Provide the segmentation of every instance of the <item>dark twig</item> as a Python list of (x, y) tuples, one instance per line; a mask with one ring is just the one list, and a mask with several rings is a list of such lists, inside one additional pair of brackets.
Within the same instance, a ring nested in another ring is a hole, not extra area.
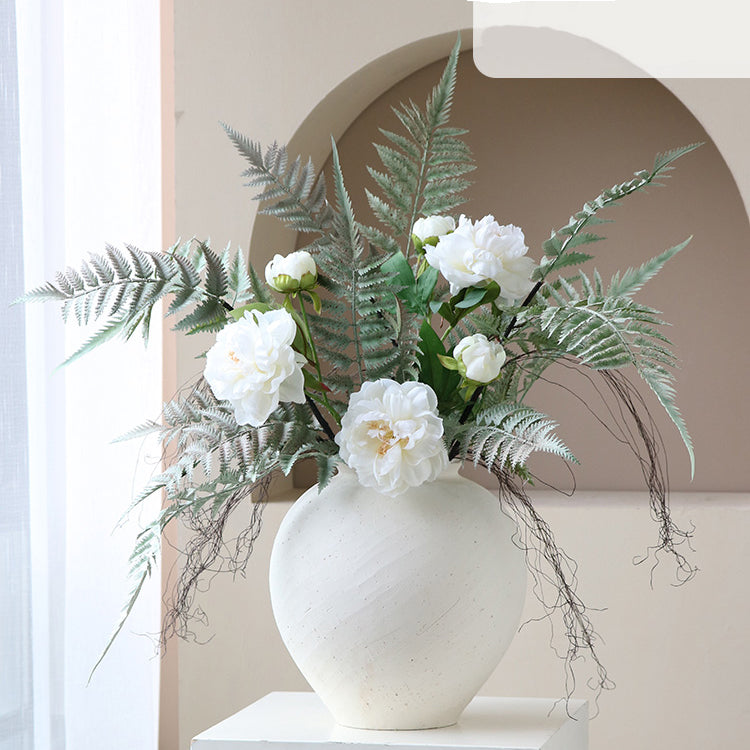
[[(256, 482), (239, 487), (222, 506), (216, 515), (207, 509), (185, 517), (186, 524), (194, 533), (183, 552), (184, 562), (174, 586), (171, 598), (165, 602), (166, 613), (162, 622), (161, 642), (163, 652), (170, 637), (176, 635), (184, 639), (195, 636), (190, 627), (191, 620), (206, 618), (200, 607), (196, 606), (195, 597), (206, 574), (228, 569), (235, 573), (242, 573), (250, 557), (262, 527), (262, 516), (268, 496), (270, 476), (266, 476)], [(255, 494), (249, 524), (236, 541), (234, 550), (229, 550), (224, 534), (230, 517), (250, 493)]]
[(306, 401), (313, 414), (323, 430), (330, 439), (334, 440), (335, 436), (329, 424), (323, 417), (317, 406), (311, 397), (307, 394), (305, 394)]

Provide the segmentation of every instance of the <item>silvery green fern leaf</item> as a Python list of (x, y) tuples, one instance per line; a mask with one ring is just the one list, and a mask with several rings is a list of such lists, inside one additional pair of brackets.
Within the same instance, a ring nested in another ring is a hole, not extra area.
[[(651, 388), (678, 430), (687, 449), (694, 470), (694, 455), (692, 442), (683, 419), (674, 401), (673, 377), (670, 370), (676, 365), (676, 359), (670, 349), (671, 342), (660, 330), (664, 324), (656, 310), (637, 303), (628, 296), (613, 297), (604, 289), (600, 276), (595, 272), (593, 280), (581, 273), (582, 294), (569, 284), (551, 292), (550, 305), (534, 320), (533, 325), (538, 325), (539, 335), (536, 342), (540, 351), (572, 355), (594, 369), (618, 369), (632, 365)], [(664, 255), (674, 254), (682, 246), (677, 246), (648, 264), (642, 273), (634, 272), (623, 283), (623, 277), (616, 276), (609, 287), (626, 293), (643, 282), (655, 266), (667, 261)]]
[(243, 176), (249, 178), (248, 186), (262, 188), (254, 197), (263, 204), (259, 212), (277, 217), (288, 227), (297, 231), (324, 234), (329, 230), (332, 219), (332, 213), (326, 200), (325, 180), (322, 173), (318, 177), (311, 160), (303, 162), (299, 156), (290, 163), (286, 147), (273, 144), (263, 152), (260, 144), (251, 141), (227, 125), (223, 125), (228, 136), (249, 165)]
[(458, 446), (457, 457), (473, 461), (475, 466), (481, 464), (490, 470), (494, 467), (513, 470), (524, 466), (529, 456), (536, 451), (551, 453), (569, 461), (576, 462), (575, 457), (554, 433), (557, 424), (547, 416), (525, 406), (511, 403), (503, 403), (479, 410), (473, 423), (449, 426), (451, 443)]
[(460, 138), (468, 131), (447, 126), (453, 99), (460, 42), (459, 37), (450, 55), (444, 71), (422, 110), (411, 101), (393, 110), (406, 132), (405, 136), (381, 128), (381, 134), (389, 141), (389, 145), (375, 145), (383, 171), (368, 167), (368, 171), (382, 193), (382, 197), (368, 190), (367, 197), (374, 214), (392, 233), (392, 237), (369, 231), (367, 239), (391, 253), (394, 239), (406, 238), (406, 254), (408, 258), (411, 228), (418, 217), (445, 213), (463, 203), (462, 193), (471, 184), (462, 175), (474, 169), (470, 149)]

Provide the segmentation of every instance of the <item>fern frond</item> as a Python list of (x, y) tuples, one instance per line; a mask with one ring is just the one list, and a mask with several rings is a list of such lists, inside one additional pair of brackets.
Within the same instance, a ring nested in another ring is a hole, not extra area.
[(79, 270), (69, 268), (57, 274), (54, 282), (49, 282), (28, 292), (20, 301), (55, 301), (60, 303), (64, 320), (72, 314), (81, 326), (103, 319), (104, 323), (63, 363), (69, 364), (101, 344), (116, 337), (129, 338), (139, 329), (147, 343), (153, 309), (157, 302), (171, 296), (166, 315), (186, 312), (175, 328), (190, 333), (219, 330), (227, 321), (227, 311), (237, 304), (245, 304), (253, 298), (251, 283), (242, 252), (232, 253), (227, 249), (220, 257), (205, 243), (190, 242), (180, 247), (176, 246), (166, 253), (146, 252), (127, 244), (124, 249), (108, 246), (103, 254), (92, 254), (88, 261), (83, 261)]
[(638, 292), (644, 285), (648, 281), (656, 275), (667, 262), (671, 258), (687, 246), (693, 238), (689, 237), (684, 241), (646, 262), (636, 269), (629, 267), (622, 275), (618, 272), (613, 276), (607, 294), (614, 297), (631, 296)]
[(675, 148), (659, 154), (655, 158), (652, 173), (663, 174), (673, 168), (670, 165), (679, 158), (688, 153), (695, 150), (704, 144), (702, 141)]
[(93, 667), (89, 676), (89, 682), (124, 626), (137, 600), (144, 585), (154, 570), (158, 570), (158, 561), (161, 549), (161, 533), (170, 520), (179, 515), (179, 508), (174, 504), (161, 511), (156, 520), (141, 531), (136, 540), (136, 544), (129, 558), (128, 578), (130, 585), (126, 600), (120, 612), (119, 618), (104, 648)]
[(204, 378), (185, 396), (164, 404), (161, 424), (151, 421), (137, 427), (122, 439), (155, 432), (165, 452), (172, 446), (176, 447), (177, 460), (153, 478), (136, 496), (127, 512), (158, 491), (164, 489), (170, 501), (182, 504), (185, 509), (200, 500), (207, 491), (216, 492), (224, 485), (228, 487), (246, 482), (254, 482), (278, 469), (289, 472), (298, 458), (337, 454), (337, 447), (323, 435), (321, 428), (306, 404), (281, 403), (262, 427), (238, 425), (229, 403), (218, 400)]
[(134, 320), (113, 318), (84, 341), (85, 342), (61, 363), (60, 367), (68, 365), (107, 341), (120, 337), (128, 339), (140, 322), (138, 318)]
[(680, 147), (656, 156), (652, 170), (637, 171), (633, 178), (602, 192), (598, 197), (584, 205), (581, 210), (571, 217), (568, 223), (552, 233), (549, 239), (543, 243), (543, 249), (547, 260), (537, 272), (538, 286), (533, 290), (536, 292), (541, 281), (553, 270), (572, 264), (563, 262), (563, 258), (576, 246), (601, 239), (598, 235), (590, 235), (582, 230), (603, 221), (595, 215), (606, 207), (616, 205), (622, 198), (642, 190), (651, 185), (659, 185), (658, 178), (664, 177), (673, 169), (672, 164), (680, 157), (696, 149), (703, 144), (698, 143)]
[(550, 302), (556, 303), (543, 310), (537, 319), (541, 336), (537, 341), (539, 351), (551, 354), (556, 350), (573, 356), (594, 369), (618, 369), (632, 365), (653, 391), (679, 432), (689, 454), (692, 469), (694, 465), (693, 445), (684, 421), (674, 401), (673, 377), (669, 368), (676, 366), (676, 360), (669, 347), (671, 343), (659, 328), (664, 324), (656, 310), (637, 303), (628, 296), (609, 296), (612, 289), (619, 289), (627, 294), (650, 278), (669, 257), (681, 248), (676, 246), (647, 264), (643, 273), (634, 272), (624, 284), (622, 278), (616, 277), (610, 285), (610, 291), (605, 290), (597, 273), (592, 281), (580, 273), (584, 295), (567, 283), (551, 293)]
[(510, 403), (502, 403), (479, 410), (474, 423), (455, 425), (450, 436), (450, 442), (458, 446), (457, 457), (473, 461), (475, 466), (481, 464), (490, 471), (494, 469), (516, 469), (524, 466), (529, 456), (536, 451), (551, 453), (571, 462), (577, 462), (572, 453), (554, 433), (557, 424), (550, 418), (528, 407)]
[(277, 216), (287, 226), (297, 231), (324, 234), (329, 230), (332, 219), (332, 213), (326, 200), (325, 180), (322, 172), (316, 179), (314, 166), (310, 160), (303, 164), (298, 156), (290, 166), (286, 147), (273, 144), (263, 153), (260, 144), (251, 141), (227, 125), (221, 125), (239, 152), (250, 165), (242, 175), (249, 178), (248, 186), (263, 188), (254, 198), (262, 202), (261, 213)]
[(188, 335), (198, 333), (203, 331), (214, 332), (221, 330), (228, 321), (226, 308), (222, 304), (220, 300), (213, 298), (208, 298), (199, 303), (193, 310), (193, 311), (184, 317), (174, 326), (175, 330), (185, 331)]
[(242, 250), (238, 249), (233, 257), (228, 257), (228, 247), (221, 261), (226, 271), (229, 294), (229, 303), (232, 308), (237, 308), (249, 303), (254, 298), (253, 286), (249, 271), (249, 264)]
[(367, 190), (368, 201), (377, 219), (391, 230), (396, 240), (406, 237), (406, 257), (409, 253), (411, 229), (418, 216), (448, 212), (463, 202), (462, 192), (471, 184), (460, 176), (474, 169), (468, 146), (460, 139), (467, 131), (447, 127), (452, 104), (460, 42), (459, 37), (450, 55), (443, 73), (422, 110), (412, 102), (394, 108), (394, 112), (406, 131), (406, 136), (386, 130), (379, 131), (391, 144), (375, 146), (384, 171), (367, 168), (382, 193), (381, 197)]

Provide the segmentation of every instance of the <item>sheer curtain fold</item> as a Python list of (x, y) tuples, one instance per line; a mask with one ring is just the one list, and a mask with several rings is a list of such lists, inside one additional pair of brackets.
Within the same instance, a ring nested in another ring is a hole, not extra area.
[[(89, 675), (116, 622), (127, 593), (127, 560), (141, 519), (117, 525), (134, 491), (158, 465), (143, 445), (110, 443), (141, 419), (158, 415), (161, 401), (161, 354), (158, 328), (148, 352), (139, 341), (108, 346), (61, 372), (54, 369), (89, 332), (63, 328), (57, 308), (37, 305), (14, 309), (22, 316), (16, 339), (2, 339), (0, 346), (11, 346), (21, 364), (11, 374), (15, 386), (28, 394), (25, 407), (14, 397), (15, 418), (28, 425), (28, 441), (13, 427), (12, 445), (28, 447), (28, 458), (15, 461), (29, 470), (23, 507), (27, 550), (27, 560), (16, 592), (30, 614), (12, 643), (28, 648), (27, 669), (12, 694), (26, 702), (24, 745), (8, 740), (13, 750), (155, 749), (157, 745), (158, 663), (152, 636), (159, 628), (160, 597), (157, 578), (144, 593), (130, 622), (87, 686)], [(159, 7), (150, 0), (109, 0), (104, 5), (76, 0), (19, 0), (16, 5), (18, 52), (20, 167), (23, 208), (16, 225), (23, 227), (23, 266), (14, 295), (40, 284), (66, 265), (76, 266), (91, 252), (103, 252), (106, 243), (132, 242), (150, 250), (160, 244), (160, 116)], [(0, 611), (0, 628), (16, 622), (3, 607)], [(0, 702), (0, 750), (7, 734)], [(13, 0), (0, 0), (4, 8), (13, 8)]]
[(23, 292), (23, 250), (17, 60), (15, 38), (15, 5), (7, 0), (0, 0), (0, 28), (4, 31), (0, 57), (0, 229), (3, 252), (0, 271), (0, 432), (2, 447), (0, 453), (0, 476), (3, 498), (0, 502), (0, 675), (0, 750), (30, 750), (33, 746), (33, 721), (31, 688), (30, 597), (30, 543), (25, 373), (25, 338), (23, 308), (8, 305)]

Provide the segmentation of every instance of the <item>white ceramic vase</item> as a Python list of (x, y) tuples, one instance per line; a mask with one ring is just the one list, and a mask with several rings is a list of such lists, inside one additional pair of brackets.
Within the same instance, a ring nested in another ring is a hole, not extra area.
[(283, 641), (304, 676), (340, 725), (370, 729), (420, 729), (452, 725), (495, 668), (517, 630), (526, 591), (525, 556), (512, 539), (516, 525), (501, 510), (497, 496), (459, 475), (455, 465), (434, 481), (392, 498), (359, 485), (355, 474), (345, 467), (320, 494), (314, 486), (293, 505), (283, 521), (273, 547), (270, 570), (271, 601)]

